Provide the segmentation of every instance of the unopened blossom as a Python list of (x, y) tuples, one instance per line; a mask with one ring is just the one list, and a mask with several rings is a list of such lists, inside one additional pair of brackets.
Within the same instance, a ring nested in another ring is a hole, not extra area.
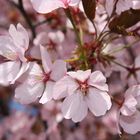
[(46, 47), (48, 51), (49, 52), (52, 59), (52, 60), (56, 60), (54, 59), (60, 58), (60, 55), (63, 53), (62, 42), (64, 42), (64, 38), (65, 38), (64, 34), (60, 31), (56, 31), (58, 32), (43, 32), (39, 33), (35, 39), (34, 40), (34, 44), (35, 46), (31, 49), (30, 53), (32, 57), (39, 59), (41, 58), (40, 51), (40, 47), (39, 47), (41, 43), (44, 47)]
[(70, 72), (67, 72), (67, 75), (57, 82), (54, 87), (53, 94), (53, 98), (56, 99), (60, 99), (65, 97), (64, 101), (62, 105), (62, 110), (63, 116), (67, 119), (71, 119), (75, 122), (78, 122), (84, 119), (86, 116), (88, 112), (88, 108), (95, 116), (100, 116), (105, 114), (107, 110), (109, 110), (111, 107), (111, 101), (110, 97), (107, 92), (108, 92), (108, 86), (106, 83), (106, 79), (100, 71), (96, 71), (92, 73), (91, 74), (91, 70), (81, 71), (83, 70), (79, 70), (75, 72), (74, 71)]
[(140, 106), (140, 85), (136, 85), (131, 87), (126, 91), (125, 96), (125, 100), (120, 110), (121, 114), (120, 112), (119, 122), (121, 127), (122, 127), (124, 131), (130, 134), (135, 134), (140, 131), (140, 110), (139, 112)]
[(31, 0), (32, 3), (35, 10), (40, 13), (47, 13), (52, 12), (52, 11), (57, 9), (60, 8), (68, 8), (70, 6), (76, 6), (79, 2), (81, 0)]
[(17, 27), (11, 24), (9, 29), (9, 33), (8, 35), (4, 35), (0, 36), (0, 55), (4, 57), (5, 57), (6, 62), (0, 64), (0, 84), (5, 85), (9, 85), (10, 83), (14, 83), (16, 79), (20, 77), (28, 68), (29, 67), (29, 63), (27, 63), (27, 60), (24, 55), (25, 55), (25, 51), (28, 49), (29, 41), (29, 37), (27, 32), (21, 24), (17, 24)]
[(48, 53), (46, 49), (42, 46), (40, 46), (40, 48), (42, 60), (43, 70), (42, 67), (35, 62), (32, 62), (28, 71), (28, 72), (25, 77), (26, 77), (22, 84), (17, 87), (15, 91), (15, 97), (20, 103), (27, 104), (31, 103), (35, 101), (39, 98), (40, 98), (39, 102), (44, 104), (45, 103), (46, 103), (52, 99), (52, 93), (53, 87), (56, 81), (63, 77), (66, 72), (66, 64), (65, 62), (61, 60), (56, 60), (53, 64)]

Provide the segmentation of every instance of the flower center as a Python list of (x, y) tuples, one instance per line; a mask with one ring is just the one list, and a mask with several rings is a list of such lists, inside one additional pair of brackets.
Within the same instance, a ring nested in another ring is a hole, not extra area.
[(70, 1), (71, 0), (62, 0), (65, 6), (66, 9), (69, 5)]
[(89, 84), (88, 86), (87, 81), (83, 82), (78, 81), (80, 91), (81, 91), (85, 96), (88, 92)]
[(51, 72), (47, 73), (44, 73), (43, 80), (44, 84), (45, 83), (50, 80), (50, 76)]

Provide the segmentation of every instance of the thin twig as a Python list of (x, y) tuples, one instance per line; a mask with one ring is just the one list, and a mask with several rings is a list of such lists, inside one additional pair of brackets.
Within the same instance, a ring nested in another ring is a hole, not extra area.
[(13, 2), (15, 1), (7, 0), (8, 2), (20, 11), (20, 12), (24, 18), (30, 29), (32, 33), (32, 37), (35, 38), (36, 36), (35, 28), (34, 27), (31, 20), (30, 19), (30, 18), (25, 10), (23, 5), (23, 1), (22, 0), (18, 0), (18, 3)]

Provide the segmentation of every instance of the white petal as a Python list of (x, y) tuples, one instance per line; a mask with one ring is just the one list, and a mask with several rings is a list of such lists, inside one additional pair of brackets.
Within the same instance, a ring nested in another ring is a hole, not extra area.
[(54, 82), (49, 81), (46, 83), (46, 87), (44, 92), (39, 102), (43, 104), (44, 104), (51, 100), (53, 96), (53, 90)]
[(63, 98), (73, 93), (78, 87), (77, 83), (71, 78), (68, 76), (66, 76), (64, 77), (57, 82), (56, 83), (54, 86), (53, 93), (53, 98), (58, 100), (59, 99)]
[(80, 81), (83, 82), (88, 79), (91, 73), (91, 70), (81, 71), (83, 70), (78, 70), (77, 72), (71, 71), (73, 72), (67, 72), (68, 75), (72, 77), (72, 78)]
[(46, 73), (50, 72), (52, 68), (52, 64), (51, 59), (48, 52), (46, 48), (42, 46), (40, 46), (41, 56), (44, 70)]
[(80, 97), (78, 97), (79, 99), (79, 107), (78, 105), (76, 113), (72, 115), (72, 120), (75, 122), (79, 122), (83, 120), (86, 116), (88, 112), (88, 109), (86, 101), (85, 101), (83, 96), (81, 92), (77, 92), (76, 94), (78, 94), (76, 95)]
[(20, 49), (23, 49), (24, 51), (28, 49), (29, 43), (29, 37), (27, 32), (21, 24), (17, 24), (17, 30), (16, 28), (12, 23), (9, 28), (9, 33), (11, 36), (15, 45)]
[(128, 88), (125, 94), (125, 98), (126, 97), (130, 95), (134, 96), (136, 99), (140, 96), (140, 85), (133, 85), (135, 86), (130, 86), (132, 87)]
[(131, 95), (129, 95), (125, 97), (125, 101), (124, 101), (123, 105), (120, 110), (122, 114), (126, 116), (130, 116), (134, 114), (136, 111), (137, 100)]
[(64, 61), (60, 60), (56, 60), (53, 65), (52, 69), (51, 76), (50, 76), (52, 80), (57, 81), (61, 79), (66, 73), (67, 69), (66, 68), (66, 63)]
[(20, 103), (24, 104), (28, 104), (33, 102), (37, 100), (42, 94), (44, 90), (44, 84), (42, 80), (43, 80), (42, 78), (43, 74), (41, 73), (43, 73), (41, 68), (37, 63), (33, 62), (32, 63), (31, 61), (30, 66), (28, 70), (24, 75), (25, 75), (24, 77), (24, 81), (16, 88), (15, 93), (15, 97)]
[(86, 101), (91, 112), (96, 116), (100, 116), (105, 114), (107, 110), (108, 110), (110, 109), (112, 104), (111, 105), (111, 100), (109, 95), (105, 92), (94, 88), (89, 88), (89, 92), (86, 97)]
[(0, 84), (5, 85), (5, 86), (9, 85), (11, 81), (15, 78), (20, 69), (20, 62), (18, 61), (11, 61), (7, 62), (0, 64)]
[(56, 9), (60, 7), (64, 7), (64, 5), (62, 1), (60, 0), (31, 0), (32, 3), (35, 10), (40, 13), (47, 13), (51, 12)]
[(14, 60), (17, 58), (16, 54), (17, 56), (16, 51), (16, 47), (13, 42), (11, 38), (8, 36), (0, 36), (0, 55), (1, 55), (9, 59), (10, 60)]
[(37, 82), (31, 83), (29, 79), (28, 81), (26, 81), (22, 84), (18, 86), (15, 90), (15, 96), (16, 100), (23, 104), (28, 104), (33, 102), (37, 100), (42, 94), (44, 90), (44, 83), (42, 82)]
[(31, 62), (29, 66), (28, 74), (31, 75), (37, 75), (42, 76), (43, 75), (43, 71), (41, 67), (40, 68), (40, 64), (39, 66), (36, 62)]
[[(26, 51), (28, 49), (29, 45), (29, 37), (28, 33), (24, 27), (19, 23), (17, 25), (17, 30), (19, 34), (20, 38), (19, 41), (21, 41), (20, 44), (22, 45), (19, 46), (22, 46)], [(21, 43), (22, 43), (23, 44), (21, 44)]]
[(108, 91), (108, 85), (106, 83), (106, 79), (104, 75), (103, 76), (102, 72), (98, 71), (93, 72), (90, 76), (89, 81), (88, 79), (88, 84), (99, 89), (104, 91)]
[(18, 73), (15, 78), (11, 81), (11, 84), (14, 84), (17, 79), (25, 73), (28, 69), (30, 65), (30, 63), (22, 63), (21, 67)]
[(62, 110), (63, 116), (67, 119), (73, 118), (71, 119), (75, 122), (78, 122), (84, 119), (87, 114), (87, 106), (84, 100), (84, 98), (83, 98), (81, 93), (79, 92), (75, 93), (73, 93), (73, 94), (67, 97), (66, 98), (63, 103), (62, 106)]
[(121, 114), (120, 119), (120, 123), (121, 127), (125, 130), (124, 131), (130, 134), (135, 134), (140, 131), (140, 112), (136, 112), (135, 115), (129, 116), (122, 116)]
[(106, 1), (105, 4), (105, 8), (109, 16), (111, 16), (113, 10), (114, 4), (114, 0), (108, 0), (110, 1)]
[(9, 28), (9, 33), (12, 39), (12, 40), (16, 47), (15, 48), (18, 55), (21, 61), (25, 62), (26, 60), (26, 58), (24, 57), (25, 53), (25, 52), (28, 48), (29, 44), (29, 37), (27, 32), (21, 24), (17, 24), (17, 29), (12, 23)]
[(75, 6), (79, 4), (80, 0), (70, 0), (69, 6)]
[[(19, 83), (22, 83), (26, 81), (31, 84), (35, 84), (39, 82), (42, 82), (43, 80), (44, 74), (43, 76), (43, 71), (39, 64), (38, 64), (35, 62), (30, 62), (28, 66), (26, 67), (28, 68), (26, 72), (20, 76), (17, 80)], [(24, 71), (26, 68), (25, 66), (25, 68)]]

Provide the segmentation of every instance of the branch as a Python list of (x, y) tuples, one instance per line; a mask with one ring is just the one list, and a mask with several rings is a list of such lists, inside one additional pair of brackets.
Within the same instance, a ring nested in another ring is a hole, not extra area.
[(36, 36), (35, 28), (34, 27), (31, 20), (30, 19), (30, 18), (25, 10), (23, 5), (23, 1), (22, 0), (18, 0), (18, 4), (17, 4), (14, 2), (10, 0), (7, 0), (8, 2), (18, 9), (24, 18), (30, 29), (32, 33), (32, 37), (35, 38)]

